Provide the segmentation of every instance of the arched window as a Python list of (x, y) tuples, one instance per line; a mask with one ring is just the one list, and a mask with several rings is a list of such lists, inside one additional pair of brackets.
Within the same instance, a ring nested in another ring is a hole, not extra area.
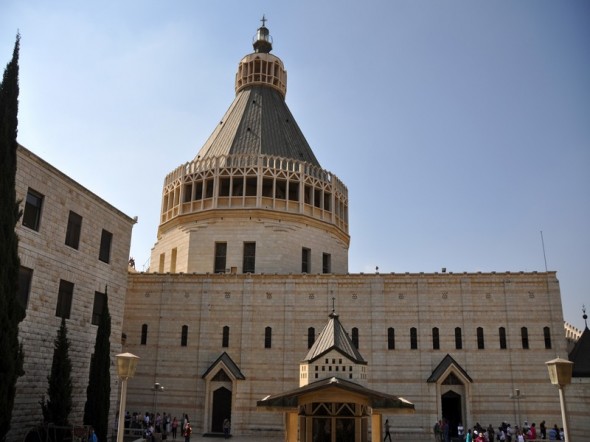
[(528, 330), (526, 327), (522, 327), (521, 329), (522, 347), (524, 349), (529, 349), (529, 345)]
[(307, 338), (308, 344), (308, 349), (312, 347), (315, 341), (315, 331), (314, 327), (309, 327), (308, 330), (308, 340)]
[(435, 350), (439, 350), (440, 348), (440, 344), (439, 329), (436, 327), (435, 326), (432, 330), (432, 341), (433, 349)]
[(272, 328), (270, 327), (266, 327), (265, 330), (265, 339), (264, 344), (265, 348), (271, 348), (272, 344)]
[(388, 330), (387, 337), (388, 335), (388, 349), (391, 350), (395, 349), (395, 331), (393, 327), (389, 327)]
[(417, 329), (414, 327), (413, 326), (410, 330), (410, 348), (414, 350), (418, 348), (417, 339)]
[(462, 331), (460, 327), (456, 327), (455, 330), (455, 345), (456, 349), (462, 349)]
[(146, 345), (147, 341), (148, 324), (144, 324), (142, 325), (141, 334), (141, 339), (140, 344), (142, 345)]
[(485, 348), (484, 339), (484, 332), (482, 327), (478, 327), (477, 330), (477, 348), (479, 349), (483, 349)]
[(354, 327), (352, 329), (352, 342), (356, 349), (359, 349), (359, 335), (358, 328)]
[(188, 327), (187, 325), (183, 325), (182, 327), (181, 336), (181, 346), (185, 347), (187, 346), (188, 332)]
[(225, 326), (223, 327), (222, 338), (222, 347), (225, 348), (229, 347), (229, 326)]
[(506, 331), (504, 327), (500, 327), (499, 329), (499, 333), (500, 349), (505, 349), (507, 348)]
[(550, 349), (552, 348), (551, 337), (550, 328), (548, 327), (544, 327), (543, 330), (544, 337), (545, 349)]

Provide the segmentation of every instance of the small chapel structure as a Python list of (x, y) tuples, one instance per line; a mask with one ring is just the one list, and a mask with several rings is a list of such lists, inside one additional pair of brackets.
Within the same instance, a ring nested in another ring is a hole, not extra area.
[(285, 442), (292, 442), (373, 442), (380, 442), (383, 438), (381, 431), (383, 414), (406, 414), (415, 412), (414, 405), (402, 398), (367, 388), (368, 365), (354, 345), (341, 323), (337, 314), (333, 310), (329, 320), (305, 358), (300, 364), (300, 384), (299, 388), (275, 395), (268, 396), (257, 402), (257, 407), (264, 410), (282, 412), (285, 416)]

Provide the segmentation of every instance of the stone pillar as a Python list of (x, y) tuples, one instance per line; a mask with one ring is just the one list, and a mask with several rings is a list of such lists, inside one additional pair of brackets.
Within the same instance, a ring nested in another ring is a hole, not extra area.
[(374, 442), (381, 442), (382, 440), (382, 415), (380, 414), (373, 414), (371, 417), (371, 431), (372, 429), (371, 436), (371, 441)]

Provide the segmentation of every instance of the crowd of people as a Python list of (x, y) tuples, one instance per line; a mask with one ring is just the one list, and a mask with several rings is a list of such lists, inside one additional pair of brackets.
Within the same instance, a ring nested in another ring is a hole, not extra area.
[[(457, 435), (460, 440), (467, 442), (521, 442), (537, 440), (564, 440), (564, 432), (563, 428), (559, 428), (555, 423), (553, 427), (547, 427), (544, 420), (538, 426), (533, 422), (530, 426), (526, 420), (523, 426), (515, 425), (513, 428), (509, 423), (503, 422), (499, 427), (494, 427), (490, 424), (486, 429), (477, 422), (472, 428), (465, 429), (460, 422), (457, 427)], [(435, 423), (433, 430), (436, 442), (450, 442), (452, 430), (449, 423), (445, 418)]]
[(163, 414), (146, 412), (145, 414), (135, 412), (131, 415), (127, 410), (124, 420), (124, 424), (125, 428), (134, 428), (143, 430), (144, 439), (149, 442), (153, 442), (155, 433), (160, 433), (162, 436), (162, 440), (166, 440), (169, 436), (175, 441), (179, 435), (185, 438), (185, 442), (189, 442), (192, 429), (188, 415), (184, 413), (180, 420), (175, 416), (173, 417), (165, 412)]

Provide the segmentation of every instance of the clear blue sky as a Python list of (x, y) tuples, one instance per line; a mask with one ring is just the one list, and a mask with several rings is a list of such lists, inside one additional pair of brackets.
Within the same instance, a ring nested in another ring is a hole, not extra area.
[(287, 102), (323, 167), (335, 173), (349, 187), (351, 244), (349, 256), (350, 272), (379, 272), (489, 271), (544, 271), (540, 230), (544, 236), (548, 269), (558, 271), (566, 320), (583, 329), (582, 304), (590, 305), (590, 1), (554, 1), (412, 0), (354, 1), (161, 1), (138, 0), (89, 2), (4, 0), (0, 8), (0, 61), (3, 67), (10, 58), (17, 28), (21, 33), (19, 142), (127, 214), (140, 217), (134, 229), (131, 253), (141, 270), (156, 239), (163, 179), (168, 172), (194, 157), (232, 101), (236, 66), (242, 56), (252, 51), (251, 42), (264, 12), (274, 41), (274, 53), (283, 60), (289, 74)]

